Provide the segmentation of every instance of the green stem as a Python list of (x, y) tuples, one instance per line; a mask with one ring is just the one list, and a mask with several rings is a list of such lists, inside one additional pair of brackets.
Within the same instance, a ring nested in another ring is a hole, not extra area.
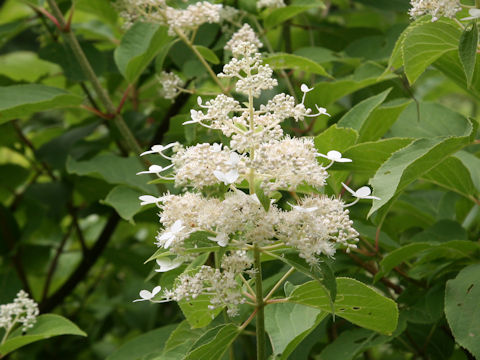
[(256, 294), (256, 311), (257, 309), (256, 318), (256, 328), (257, 350), (257, 360), (265, 360), (266, 346), (265, 328), (264, 315), (264, 304), (263, 300), (262, 277), (260, 255), (259, 248), (255, 245), (254, 250), (254, 263), (256, 272), (255, 276)]
[(122, 116), (117, 111), (108, 94), (102, 86), (85, 54), (82, 49), (76, 37), (67, 25), (62, 13), (54, 0), (47, 0), (50, 7), (55, 17), (64, 31), (62, 33), (64, 40), (69, 45), (72, 50), (84, 73), (91, 83), (95, 92), (107, 111), (108, 114), (113, 116), (113, 122), (124, 139), (129, 149), (136, 154), (140, 154), (142, 150), (135, 138), (126, 124)]
[(289, 269), (275, 285), (267, 295), (264, 299), (263, 301), (266, 302), (272, 297), (275, 292), (283, 283), (294, 271), (295, 273), (295, 268), (293, 267)]

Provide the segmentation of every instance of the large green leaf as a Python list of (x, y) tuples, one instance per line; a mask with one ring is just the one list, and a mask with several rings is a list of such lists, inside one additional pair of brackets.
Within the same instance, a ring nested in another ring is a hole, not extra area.
[(0, 87), (0, 124), (12, 119), (25, 117), (33, 113), (47, 110), (77, 106), (82, 103), (82, 98), (78, 96), (61, 89), (43, 85), (35, 84), (29, 84), (27, 85), (16, 85)]
[(144, 195), (144, 193), (140, 191), (130, 187), (122, 185), (118, 185), (111, 190), (105, 199), (106, 200), (100, 201), (105, 204), (113, 207), (122, 218), (133, 223), (133, 216), (138, 213), (142, 210), (142, 206), (140, 204), (139, 196)]
[(67, 160), (67, 172), (82, 176), (88, 176), (100, 178), (111, 184), (128, 185), (146, 192), (146, 194), (157, 194), (158, 192), (154, 186), (146, 183), (148, 178), (141, 176), (137, 176), (136, 173), (144, 170), (137, 158), (133, 157), (124, 158), (113, 154), (101, 154), (91, 159), (83, 161), (77, 161), (70, 157)]
[(16, 51), (0, 56), (0, 74), (8, 77), (16, 81), (36, 82), (40, 77), (53, 74), (55, 72), (59, 72), (60, 68), (55, 64), (40, 59), (36, 53), (27, 51)]
[(182, 360), (190, 350), (194, 344), (198, 339), (206, 330), (200, 329), (192, 329), (187, 321), (182, 321), (178, 326), (170, 335), (165, 345), (162, 355), (157, 359), (162, 360)]
[(265, 308), (265, 327), (271, 342), (274, 356), (278, 359), (287, 359), (292, 352), (308, 334), (312, 332), (315, 328), (329, 313), (310, 307), (297, 304), (287, 303), (280, 303), (270, 305)]
[(210, 297), (207, 295), (202, 294), (194, 299), (186, 300), (182, 300), (178, 303), (187, 321), (188, 321), (192, 328), (201, 328), (206, 326), (211, 323), (216, 316), (221, 312), (222, 308), (209, 309), (210, 304), (211, 306)]
[[(395, 302), (382, 295), (374, 289), (356, 280), (349, 278), (337, 278), (337, 295), (334, 306), (336, 315), (345, 319), (359, 326), (385, 334), (390, 334), (396, 329), (398, 316), (398, 310)], [(329, 296), (325, 289), (317, 281), (311, 281), (296, 287), (289, 297), (287, 301), (317, 308), (326, 312), (331, 312)]]
[(473, 24), (466, 27), (462, 34), (460, 38), (459, 49), (459, 57), (464, 69), (467, 83), (467, 87), (470, 87), (474, 74), (477, 55), (478, 37), (478, 29), (476, 19), (471, 23)]
[(417, 79), (425, 70), (425, 69), (446, 52), (457, 50), (461, 32), (458, 26), (453, 20), (442, 18), (435, 22), (427, 22), (419, 24), (415, 24), (411, 30), (407, 34), (403, 43), (403, 55), (405, 75), (412, 85)]
[(298, 1), (293, 1), (291, 5), (273, 10), (269, 13), (265, 19), (265, 27), (270, 28), (278, 25), (310, 9), (317, 8), (324, 8), (323, 2), (319, 0), (296, 0)]
[(135, 82), (144, 70), (160, 51), (163, 47), (168, 45), (171, 40), (167, 33), (167, 28), (153, 23), (145, 23), (137, 22), (131, 27), (123, 37), (119, 46), (115, 51), (114, 56), (115, 61), (122, 75), (131, 83)]
[(240, 329), (236, 326), (232, 324), (225, 325), (222, 325), (209, 331), (194, 344), (194, 349), (183, 359), (188, 360), (219, 360), (240, 333)]
[(283, 53), (275, 53), (265, 57), (264, 62), (270, 65), (273, 69), (277, 70), (282, 69), (294, 69), (316, 74), (327, 77), (331, 77), (323, 67), (317, 63), (307, 58), (300, 56), (291, 54)]
[(176, 324), (172, 324), (148, 332), (132, 339), (123, 344), (115, 351), (106, 358), (106, 360), (123, 360), (140, 359), (148, 355), (153, 355), (160, 354), (168, 338), (177, 325)]
[(14, 331), (0, 347), (0, 355), (3, 356), (19, 348), (34, 342), (50, 338), (51, 337), (62, 335), (73, 335), (86, 336), (88, 335), (71, 321), (61, 316), (52, 314), (45, 314), (39, 316), (33, 328), (29, 329), (25, 335), (22, 334), (21, 328)]
[[(459, 122), (455, 121), (455, 132), (450, 136), (441, 136), (417, 139), (409, 145), (397, 151), (379, 168), (371, 182), (376, 194), (381, 200), (374, 200), (369, 216), (376, 211), (383, 208), (382, 216), (384, 216), (393, 202), (400, 193), (411, 183), (428, 172), (443, 161), (447, 157), (453, 154), (467, 145), (472, 141), (476, 133), (476, 123), (472, 123), (466, 119), (459, 118)], [(431, 117), (424, 121), (432, 124)], [(415, 132), (413, 128), (411, 132)]]
[(373, 96), (362, 101), (357, 104), (352, 108), (341, 118), (337, 124), (338, 126), (352, 128), (359, 132), (361, 131), (365, 122), (372, 112), (379, 106), (383, 103), (390, 92), (392, 88), (390, 88), (377, 95)]
[(475, 264), (465, 268), (459, 273), (455, 279), (447, 281), (445, 297), (445, 312), (447, 320), (457, 343), (471, 352), (476, 358), (480, 358), (480, 323), (478, 319), (480, 315), (480, 264)]

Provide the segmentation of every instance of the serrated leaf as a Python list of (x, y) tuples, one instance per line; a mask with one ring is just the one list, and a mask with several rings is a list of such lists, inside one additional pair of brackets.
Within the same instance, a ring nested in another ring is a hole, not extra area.
[(310, 9), (317, 8), (324, 8), (323, 2), (316, 0), (297, 0), (291, 5), (284, 7), (275, 9), (270, 12), (265, 19), (264, 23), (266, 28), (274, 27)]
[(433, 138), (424, 138), (416, 140), (409, 145), (397, 151), (379, 168), (374, 177), (370, 182), (380, 200), (374, 200), (368, 216), (369, 216), (379, 209), (383, 208), (382, 216), (384, 216), (395, 199), (410, 183), (422, 176), (439, 164), (446, 157), (451, 155), (470, 143), (476, 131), (476, 124), (472, 124), (469, 120), (469, 124), (465, 126), (462, 135), (452, 136), (441, 136)]
[(114, 53), (115, 62), (120, 72), (128, 82), (132, 83), (136, 80), (155, 57), (172, 39), (167, 33), (167, 28), (158, 24), (148, 23), (136, 22), (124, 35), (119, 46), (117, 48)]
[(264, 58), (264, 63), (269, 64), (274, 70), (289, 69), (299, 70), (303, 71), (316, 74), (327, 77), (332, 78), (332, 76), (319, 64), (307, 58), (297, 55), (290, 54), (284, 53), (276, 53), (269, 55)]
[(287, 303), (270, 304), (265, 309), (265, 327), (271, 342), (274, 356), (279, 360), (288, 359), (289, 356), (307, 335), (311, 333), (328, 314), (318, 309), (297, 304)]
[(133, 216), (138, 213), (142, 210), (142, 206), (140, 204), (139, 196), (144, 195), (144, 193), (131, 187), (120, 185), (113, 188), (109, 193), (105, 199), (101, 203), (108, 205), (114, 208), (120, 216), (124, 219), (133, 223)]
[[(335, 314), (359, 326), (385, 334), (391, 334), (397, 326), (398, 314), (397, 306), (394, 301), (385, 297), (372, 288), (356, 280), (348, 278), (337, 278), (337, 297), (335, 303)], [(311, 281), (297, 287), (291, 294), (287, 300), (291, 302), (314, 307), (327, 312), (331, 312), (328, 292), (316, 281)]]
[(338, 121), (337, 125), (340, 127), (352, 128), (353, 129), (360, 133), (367, 119), (374, 110), (383, 103), (390, 92), (391, 92), (392, 88), (390, 88), (377, 95), (373, 96), (362, 101), (357, 104), (352, 108)]
[(468, 88), (471, 85), (475, 69), (476, 59), (477, 55), (478, 37), (478, 30), (476, 18), (471, 24), (466, 27), (460, 37), (459, 48), (459, 57), (464, 69), (467, 85)]
[(212, 334), (208, 334), (203, 335), (209, 340), (204, 342), (201, 338), (197, 341), (204, 344), (198, 346), (194, 345), (195, 349), (188, 354), (185, 358), (185, 360), (217, 360), (221, 359), (223, 355), (236, 338), (241, 332), (238, 327), (232, 324), (225, 325), (222, 325), (217, 328), (210, 330), (210, 332), (216, 331), (216, 333), (212, 338)]
[(210, 296), (202, 294), (194, 299), (186, 300), (182, 300), (178, 302), (179, 305), (187, 321), (188, 321), (192, 328), (201, 328), (206, 326), (211, 323), (216, 316), (222, 311), (222, 308), (210, 309), (208, 305), (211, 305), (210, 300)]
[(37, 112), (48, 110), (77, 106), (81, 104), (83, 99), (62, 89), (52, 87), (38, 84), (29, 84), (25, 85), (16, 85), (0, 87), (0, 124), (12, 119), (25, 117)]
[(176, 323), (172, 325), (169, 325), (150, 331), (134, 338), (126, 342), (106, 358), (106, 360), (128, 360), (135, 359), (154, 354), (160, 354), (168, 338), (177, 325)]
[(404, 70), (410, 84), (413, 84), (424, 71), (430, 65), (441, 56), (447, 52), (456, 50), (458, 46), (460, 34), (460, 30), (453, 20), (442, 18), (434, 22), (424, 22), (413, 27), (407, 34), (403, 43), (403, 52)]
[(480, 303), (478, 300), (480, 297), (480, 264), (475, 264), (465, 268), (459, 273), (455, 279), (447, 281), (446, 285), (445, 302), (445, 312), (447, 320), (457, 343), (471, 352), (475, 358), (480, 358), (480, 322), (476, 321), (480, 312)]
[(61, 316), (53, 314), (44, 314), (39, 316), (33, 328), (29, 329), (25, 335), (22, 334), (22, 329), (20, 328), (14, 331), (0, 347), (0, 356), (4, 356), (13, 351), (28, 344), (60, 335), (72, 335), (87, 336), (87, 334), (71, 321)]
[(209, 62), (215, 65), (219, 64), (221, 62), (220, 61), (216, 54), (210, 49), (206, 47), (199, 45), (195, 45), (195, 47), (202, 56)]

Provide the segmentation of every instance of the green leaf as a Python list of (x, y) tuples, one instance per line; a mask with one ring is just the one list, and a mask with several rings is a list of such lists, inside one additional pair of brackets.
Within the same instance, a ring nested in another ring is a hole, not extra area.
[(210, 296), (202, 294), (197, 297), (198, 298), (188, 300), (182, 300), (178, 303), (187, 321), (188, 321), (192, 328), (201, 328), (206, 326), (211, 323), (214, 318), (222, 311), (222, 308), (210, 309), (208, 305), (211, 305), (210, 300)]
[(397, 120), (400, 115), (413, 100), (407, 99), (396, 99), (390, 102), (385, 103), (375, 109), (370, 115), (364, 123), (360, 131), (360, 135), (358, 141), (359, 142), (375, 141), (381, 138)]
[(297, 304), (287, 303), (270, 304), (265, 309), (265, 327), (271, 342), (275, 358), (280, 360), (287, 359), (293, 351), (302, 341), (307, 335), (311, 333), (329, 313), (314, 308)]
[(222, 325), (209, 331), (194, 344), (195, 349), (188, 354), (184, 359), (187, 360), (219, 360), (240, 333), (240, 329), (236, 326), (232, 324), (228, 324), (226, 325)]
[(157, 189), (152, 185), (147, 185), (146, 182), (149, 179), (142, 176), (137, 176), (136, 173), (144, 170), (137, 157), (124, 158), (113, 154), (101, 154), (88, 160), (82, 161), (77, 161), (70, 157), (67, 160), (67, 173), (74, 174), (81, 176), (88, 176), (100, 178), (111, 184), (128, 185), (153, 195), (158, 193)]
[[(358, 137), (358, 133), (355, 129), (338, 127), (336, 123), (332, 126), (331, 126), (323, 132), (314, 138), (314, 143), (317, 150), (321, 153), (325, 154), (331, 150), (344, 151), (355, 143)], [(328, 160), (325, 160), (325, 164), (329, 162)]]
[(480, 358), (480, 322), (478, 321), (478, 314), (480, 314), (480, 302), (478, 301), (480, 297), (480, 264), (475, 264), (467, 267), (460, 271), (455, 279), (447, 281), (446, 285), (445, 302), (445, 312), (447, 320), (457, 343), (468, 350), (475, 358)]
[(155, 57), (171, 40), (167, 33), (167, 28), (158, 24), (137, 22), (131, 27), (123, 37), (119, 46), (115, 51), (114, 56), (115, 62), (121, 74), (131, 83), (135, 82), (136, 80)]
[(425, 69), (446, 52), (452, 51), (458, 48), (460, 33), (458, 26), (453, 20), (442, 18), (434, 22), (427, 22), (414, 25), (411, 30), (407, 34), (403, 43), (403, 56), (405, 73), (410, 84), (413, 84), (425, 70)]
[(356, 91), (374, 84), (394, 78), (398, 77), (393, 74), (387, 74), (380, 79), (378, 78), (384, 70), (384, 68), (372, 62), (366, 62), (366, 63), (357, 68), (354, 74), (352, 75), (329, 82), (321, 82), (315, 85), (313, 90), (308, 94), (306, 102), (308, 105), (314, 98), (316, 102), (321, 101), (321, 106), (327, 106), (346, 95), (356, 92)]
[(370, 182), (380, 200), (374, 200), (368, 216), (382, 208), (384, 209), (382, 216), (384, 216), (395, 199), (410, 183), (422, 176), (439, 164), (446, 157), (451, 155), (470, 143), (476, 131), (476, 124), (471, 123), (467, 124), (463, 123), (463, 133), (455, 136), (440, 136), (432, 138), (423, 138), (416, 140), (409, 145), (397, 151), (379, 168), (374, 177)]
[(469, 172), (473, 183), (477, 191), (480, 192), (480, 159), (474, 155), (468, 152), (464, 151), (460, 151), (455, 154), (456, 159), (457, 157)]
[(352, 108), (341, 118), (337, 124), (338, 126), (343, 127), (352, 128), (360, 133), (367, 119), (373, 111), (383, 103), (390, 92), (391, 92), (392, 88), (390, 88), (377, 95), (373, 96), (362, 101), (357, 104)]
[(209, 62), (215, 65), (219, 64), (221, 62), (220, 61), (216, 54), (210, 49), (204, 46), (199, 45), (195, 45), (196, 50)]
[[(335, 303), (335, 314), (359, 326), (385, 334), (391, 334), (397, 326), (398, 310), (395, 302), (382, 295), (372, 288), (356, 280), (348, 278), (337, 278), (337, 295)], [(317, 308), (327, 312), (331, 312), (328, 293), (317, 281), (311, 281), (297, 287), (291, 294), (287, 301)]]
[(124, 360), (139, 359), (151, 355), (160, 354), (168, 338), (177, 325), (176, 323), (172, 325), (169, 325), (153, 330), (132, 339), (123, 344), (115, 351), (106, 358), (106, 360)]
[(370, 348), (387, 342), (391, 340), (391, 338), (365, 329), (354, 329), (342, 332), (336, 339), (325, 347), (322, 351), (320, 357), (323, 360), (352, 360), (359, 354)]
[(61, 108), (76, 106), (81, 105), (82, 98), (78, 96), (61, 89), (43, 85), (35, 84), (29, 84), (27, 85), (16, 85), (0, 87), (0, 124), (12, 119), (25, 117), (36, 112)]
[(45, 314), (38, 316), (37, 321), (33, 327), (27, 331), (26, 335), (22, 335), (21, 327), (14, 331), (0, 347), (0, 355), (3, 356), (19, 348), (34, 342), (50, 338), (51, 337), (62, 335), (72, 335), (87, 336), (87, 334), (80, 329), (71, 321), (61, 316), (52, 314)]
[(275, 9), (270, 12), (265, 19), (264, 23), (266, 28), (271, 28), (281, 24), (290, 19), (310, 9), (317, 8), (324, 8), (323, 2), (318, 0), (298, 0), (293, 2), (293, 4), (285, 7)]
[(478, 38), (478, 29), (476, 19), (472, 23), (465, 28), (460, 38), (459, 47), (459, 57), (464, 69), (468, 88), (471, 85), (475, 68), (477, 54)]
[(201, 329), (192, 329), (187, 321), (182, 321), (178, 326), (171, 334), (168, 339), (166, 343), (162, 354), (159, 360), (182, 360), (190, 350), (194, 344), (198, 339), (205, 331)]
[(36, 53), (27, 51), (16, 51), (0, 56), (0, 74), (8, 77), (13, 80), (18, 81), (34, 82), (38, 81), (40, 77), (53, 74), (53, 73), (61, 71), (58, 65), (40, 59)]
[(130, 187), (122, 185), (120, 185), (113, 188), (109, 193), (105, 199), (101, 203), (108, 205), (114, 208), (121, 217), (126, 220), (134, 224), (133, 216), (138, 213), (142, 210), (142, 206), (140, 204), (139, 196), (144, 195), (144, 193)]
[(323, 67), (317, 63), (307, 58), (300, 56), (291, 54), (283, 53), (276, 53), (269, 55), (264, 58), (264, 63), (269, 64), (274, 70), (289, 69), (299, 70), (303, 71), (316, 74), (327, 77), (332, 78)]
[(389, 139), (383, 139), (373, 142), (366, 142), (353, 145), (343, 152), (343, 157), (354, 160), (350, 163), (343, 164), (339, 163), (334, 165), (333, 169), (338, 170), (344, 170), (353, 171), (358, 174), (373, 176), (378, 169), (392, 154), (410, 144), (414, 139), (402, 138), (391, 138)]

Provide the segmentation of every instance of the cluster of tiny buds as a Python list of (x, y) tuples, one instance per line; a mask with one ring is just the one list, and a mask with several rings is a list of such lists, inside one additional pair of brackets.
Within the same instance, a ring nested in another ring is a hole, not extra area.
[(17, 323), (21, 324), (23, 333), (35, 325), (36, 319), (39, 314), (39, 309), (37, 304), (34, 300), (30, 299), (25, 291), (20, 290), (17, 294), (13, 302), (8, 304), (0, 305), (0, 328), (4, 328), (7, 333), (9, 333)]
[(458, 0), (410, 0), (411, 8), (409, 11), (409, 15), (413, 18), (417, 18), (424, 15), (432, 15), (432, 21), (437, 21), (440, 17), (455, 18), (456, 13), (462, 9)]

